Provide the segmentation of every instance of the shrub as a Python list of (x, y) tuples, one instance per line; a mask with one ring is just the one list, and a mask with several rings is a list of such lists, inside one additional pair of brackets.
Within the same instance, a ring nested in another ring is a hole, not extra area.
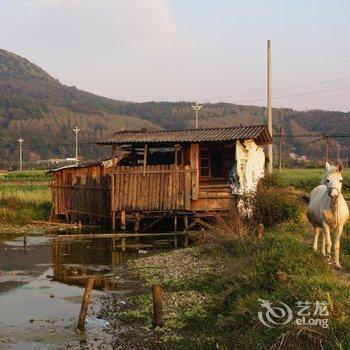
[(301, 209), (301, 204), (295, 199), (290, 196), (285, 190), (276, 188), (263, 188), (258, 191), (253, 200), (254, 211), (253, 220), (257, 223), (263, 223), (268, 229), (284, 222), (300, 222), (302, 210)]
[(237, 209), (233, 209), (224, 217), (218, 218), (216, 223), (202, 235), (198, 238), (197, 243), (201, 244), (216, 243), (216, 249), (222, 253), (223, 253), (235, 256), (240, 256), (247, 252), (247, 247), (252, 244), (246, 244), (250, 241), (252, 231), (249, 220), (246, 220)]
[(0, 197), (0, 207), (6, 208), (14, 210), (17, 210), (23, 207), (23, 201), (19, 198), (16, 196), (2, 196), (4, 197)]
[(282, 188), (287, 186), (285, 185), (287, 185), (285, 180), (280, 173), (275, 172), (271, 174), (267, 173), (261, 180), (260, 185), (259, 187), (268, 188)]

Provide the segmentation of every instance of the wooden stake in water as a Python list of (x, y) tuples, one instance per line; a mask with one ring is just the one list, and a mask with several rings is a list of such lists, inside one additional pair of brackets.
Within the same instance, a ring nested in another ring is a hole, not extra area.
[(84, 294), (81, 307), (77, 329), (83, 332), (85, 328), (85, 321), (87, 314), (91, 296), (93, 286), (94, 282), (94, 277), (89, 277), (86, 285)]

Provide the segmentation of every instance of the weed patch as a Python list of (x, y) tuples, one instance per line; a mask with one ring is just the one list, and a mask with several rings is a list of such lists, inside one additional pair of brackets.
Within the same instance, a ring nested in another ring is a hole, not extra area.
[(48, 185), (49, 177), (42, 171), (26, 171), (22, 172), (11, 172), (0, 175), (0, 223), (10, 225), (26, 225), (33, 220), (47, 220), (50, 207), (50, 191)]

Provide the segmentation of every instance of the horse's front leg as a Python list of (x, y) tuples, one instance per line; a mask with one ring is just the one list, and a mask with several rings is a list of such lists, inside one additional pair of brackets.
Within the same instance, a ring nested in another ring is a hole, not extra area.
[(326, 256), (326, 239), (324, 231), (322, 231), (322, 245), (321, 249), (323, 257), (324, 256)]
[(339, 262), (340, 241), (340, 240), (343, 229), (343, 227), (342, 225), (337, 227), (335, 235), (334, 248), (334, 260), (335, 266), (336, 268), (340, 268), (342, 267)]
[(326, 255), (327, 259), (331, 260), (331, 249), (332, 243), (330, 233), (330, 229), (329, 225), (325, 222), (323, 222), (323, 234), (325, 241)]
[(316, 252), (318, 248), (318, 240), (320, 232), (320, 228), (316, 227), (314, 227), (314, 235), (313, 250)]

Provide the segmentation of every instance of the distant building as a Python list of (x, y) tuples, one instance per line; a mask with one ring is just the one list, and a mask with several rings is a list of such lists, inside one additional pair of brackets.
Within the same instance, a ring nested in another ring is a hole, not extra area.
[(68, 165), (76, 162), (76, 158), (49, 158), (51, 159), (42, 160), (38, 160), (37, 163), (38, 164), (55, 165), (63, 165), (67, 164)]
[(297, 158), (297, 154), (293, 152), (291, 152), (290, 154), (289, 152), (289, 156), (292, 160), (296, 160)]
[(289, 155), (290, 158), (295, 161), (299, 163), (308, 163), (310, 162), (309, 158), (305, 155), (299, 155), (293, 152), (290, 152)]

